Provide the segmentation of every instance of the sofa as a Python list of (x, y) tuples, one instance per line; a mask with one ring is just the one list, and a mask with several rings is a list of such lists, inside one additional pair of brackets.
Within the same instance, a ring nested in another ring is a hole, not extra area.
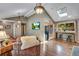
[(18, 37), (16, 42), (14, 43), (13, 48), (12, 55), (19, 56), (36, 56), (40, 55), (40, 42), (38, 41), (36, 36), (21, 36), (23, 37)]

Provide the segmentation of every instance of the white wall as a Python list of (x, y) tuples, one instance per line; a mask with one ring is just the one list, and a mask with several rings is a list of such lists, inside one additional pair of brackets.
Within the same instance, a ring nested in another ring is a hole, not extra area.
[(16, 37), (21, 36), (21, 23), (19, 23), (15, 22), (13, 25), (13, 33), (14, 35), (12, 36)]
[[(48, 22), (49, 22), (50, 18), (44, 13), (40, 15), (34, 15), (29, 18), (27, 22), (27, 35), (34, 35), (38, 37), (38, 39), (42, 41), (45, 40), (45, 29), (44, 25), (46, 25), (43, 23)], [(32, 27), (32, 23), (34, 23), (35, 22), (40, 22), (40, 30), (33, 30)]]
[(11, 35), (12, 37), (13, 35), (13, 23), (11, 22), (6, 22), (5, 25), (5, 27), (10, 26), (9, 28), (5, 28), (5, 31)]
[(78, 44), (79, 42), (79, 20), (77, 21), (78, 23), (77, 22), (78, 31)]
[(4, 31), (5, 29), (6, 33), (12, 36), (13, 36), (13, 22), (9, 22), (4, 20), (3, 22), (2, 20), (0, 24), (4, 26)]

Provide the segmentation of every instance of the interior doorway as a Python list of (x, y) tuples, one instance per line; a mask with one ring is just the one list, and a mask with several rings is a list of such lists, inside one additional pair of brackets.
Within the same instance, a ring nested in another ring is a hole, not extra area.
[(48, 41), (49, 39), (49, 26), (47, 26), (49, 25), (45, 26), (45, 40)]
[(47, 41), (51, 39), (53, 39), (53, 25), (46, 25), (45, 28), (45, 40)]
[(21, 36), (24, 36), (26, 32), (26, 25), (27, 24), (23, 23), (21, 25)]

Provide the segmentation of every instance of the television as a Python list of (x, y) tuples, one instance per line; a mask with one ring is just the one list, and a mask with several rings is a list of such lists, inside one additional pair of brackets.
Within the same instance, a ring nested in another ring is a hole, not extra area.
[(32, 24), (32, 29), (35, 30), (39, 30), (40, 28), (40, 22), (35, 22), (33, 23)]

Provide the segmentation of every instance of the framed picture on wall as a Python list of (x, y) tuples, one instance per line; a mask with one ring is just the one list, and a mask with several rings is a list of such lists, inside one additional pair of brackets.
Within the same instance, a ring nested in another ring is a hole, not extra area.
[(33, 23), (32, 24), (32, 29), (35, 30), (39, 30), (40, 28), (40, 22), (35, 22)]
[(6, 24), (5, 29), (10, 29), (11, 27), (11, 25), (7, 25)]

